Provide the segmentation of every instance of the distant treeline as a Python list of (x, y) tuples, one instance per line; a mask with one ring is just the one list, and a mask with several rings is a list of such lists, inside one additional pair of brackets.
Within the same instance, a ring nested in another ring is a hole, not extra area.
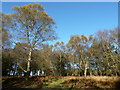
[[(74, 75), (72, 76), (94, 75), (98, 75), (113, 76), (120, 75), (120, 51), (118, 39), (118, 28), (114, 29), (116, 30), (109, 30), (99, 31), (95, 36), (89, 35), (91, 36), (87, 37), (83, 35), (77, 36), (79, 35), (74, 35), (72, 36), (67, 44), (64, 44), (64, 42), (57, 42), (53, 45), (48, 45), (44, 44), (39, 47), (39, 49), (34, 49), (32, 52), (32, 56), (31, 67), (30, 69), (31, 75), (44, 75), (48, 76), (49, 75), (60, 76), (64, 76), (68, 75), (69, 76)], [(14, 48), (6, 46), (7, 45), (3, 43), (4, 47), (2, 51), (2, 74), (5, 75), (24, 75), (24, 70), (26, 69), (27, 65), (27, 61), (29, 49), (29, 47), (27, 43), (22, 43), (18, 42), (14, 47)]]

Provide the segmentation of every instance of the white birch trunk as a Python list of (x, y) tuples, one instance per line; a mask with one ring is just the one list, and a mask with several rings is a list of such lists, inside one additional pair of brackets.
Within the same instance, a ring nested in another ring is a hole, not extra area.
[(28, 57), (27, 66), (26, 79), (28, 80), (30, 73), (30, 69), (31, 59), (32, 53), (32, 49), (31, 47), (29, 53)]
[(84, 76), (86, 76), (87, 72), (87, 68), (88, 64), (86, 61), (85, 67)]

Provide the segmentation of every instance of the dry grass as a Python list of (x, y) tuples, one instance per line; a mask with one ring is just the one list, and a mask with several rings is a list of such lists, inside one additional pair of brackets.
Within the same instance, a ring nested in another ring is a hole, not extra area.
[(120, 77), (117, 77), (113, 76), (115, 77), (103, 76), (93, 76), (89, 77), (91, 76), (83, 77), (72, 77), (70, 76), (65, 78), (69, 78), (69, 80), (64, 82), (64, 84), (66, 84), (70, 85), (75, 88), (118, 88), (120, 85)]
[(30, 80), (28, 81), (25, 80), (24, 77), (10, 76), (8, 77), (2, 77), (3, 83), (3, 88), (45, 88), (43, 87), (52, 88), (70, 88), (68, 89), (73, 88), (120, 88), (120, 77), (112, 76), (113, 77), (107, 76), (90, 76), (92, 77), (88, 76), (86, 77), (68, 76), (63, 76), (65, 77), (59, 76), (46, 76), (48, 77), (40, 76), (34, 76), (30, 77)]

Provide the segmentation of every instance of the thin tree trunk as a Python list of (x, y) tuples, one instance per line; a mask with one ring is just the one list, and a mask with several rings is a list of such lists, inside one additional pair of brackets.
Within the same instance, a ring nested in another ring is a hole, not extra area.
[(12, 74), (14, 77), (15, 73), (15, 70), (12, 70)]
[(85, 67), (84, 76), (86, 76), (87, 69)]
[(61, 65), (62, 60), (61, 59), (61, 52), (60, 55), (60, 76), (62, 76)]
[(92, 76), (92, 70), (90, 70), (90, 76)]
[(28, 59), (27, 66), (26, 79), (27, 81), (29, 79), (30, 71), (31, 58), (32, 54), (32, 49), (30, 48)]
[(84, 76), (86, 76), (87, 72), (87, 64), (86, 62), (85, 67)]
[[(55, 76), (55, 73), (53, 67), (52, 70), (53, 76)], [(50, 59), (50, 65), (53, 66), (52, 62), (51, 61)]]
[[(82, 59), (81, 62), (79, 58), (79, 65), (80, 63), (79, 70), (79, 76), (83, 76), (82, 75), (80, 70), (82, 68), (81, 64), (82, 66)], [(81, 74), (81, 75), (80, 75), (80, 74)]]

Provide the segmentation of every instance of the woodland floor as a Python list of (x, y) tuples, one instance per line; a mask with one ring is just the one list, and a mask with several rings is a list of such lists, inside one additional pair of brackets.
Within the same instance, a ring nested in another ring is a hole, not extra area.
[[(62, 90), (60, 89), (69, 90), (73, 90), (82, 88), (86, 89), (84, 88), (92, 88), (90, 89), (94, 88), (98, 89), (103, 88), (112, 88), (116, 90), (117, 88), (120, 88), (120, 77), (112, 76), (113, 77), (109, 76), (90, 76), (92, 77), (88, 76), (86, 77), (70, 76), (45, 76), (47, 77), (41, 76), (31, 76), (29, 80), (28, 81), (23, 78), (25, 77), (10, 76), (6, 76), (8, 77), (2, 77), (2, 88), (4, 89), (19, 88), (23, 89), (27, 88), (31, 89), (29, 88), (34, 88), (44, 90), (53, 90), (53, 88), (59, 90), (59, 89)], [(117, 89), (119, 90), (120, 90), (120, 89)]]

